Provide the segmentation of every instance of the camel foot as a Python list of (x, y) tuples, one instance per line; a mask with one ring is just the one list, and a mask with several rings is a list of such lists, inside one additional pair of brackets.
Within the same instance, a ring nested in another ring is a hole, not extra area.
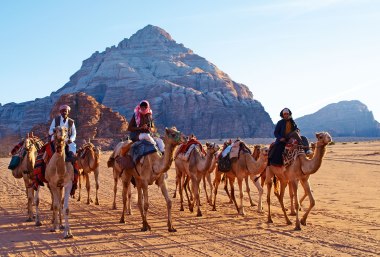
[(79, 202), (81, 199), (79, 196), (77, 200)]
[(121, 218), (119, 222), (120, 223), (125, 223), (125, 222), (124, 218)]
[(301, 224), (305, 226), (306, 226), (306, 220), (302, 218), (300, 221)]
[(172, 198), (176, 198), (176, 193), (174, 193)]
[(26, 221), (27, 222), (32, 222), (33, 220), (33, 219), (29, 217)]
[(202, 217), (202, 214), (200, 210), (198, 210), (197, 215), (197, 217)]
[(90, 201), (89, 200), (85, 203), (88, 205), (90, 205)]
[(294, 230), (296, 231), (300, 231), (301, 229), (300, 225), (299, 224), (297, 225), (296, 226)]
[(192, 214), (193, 212), (193, 208), (189, 207), (189, 210)]
[(270, 218), (268, 218), (267, 223), (273, 223), (273, 220)]
[(70, 233), (66, 233), (68, 234), (64, 236), (64, 239), (69, 239), (73, 238), (73, 235), (69, 232)]
[(296, 213), (294, 212), (292, 212), (288, 215), (292, 216), (296, 216)]
[(127, 215), (132, 215), (132, 212), (131, 211), (127, 211), (126, 214)]
[(173, 227), (169, 228), (168, 227), (168, 232), (177, 232), (177, 230)]
[(182, 205), (180, 208), (180, 211), (184, 211), (184, 207)]
[(227, 203), (232, 204), (234, 202), (231, 200)]
[(289, 220), (286, 221), (287, 225), (291, 225), (293, 223)]
[(114, 210), (118, 209), (116, 208), (116, 204), (113, 204), (111, 209)]
[(59, 227), (60, 231), (61, 230), (65, 229), (65, 226), (61, 225)]
[(212, 211), (216, 211), (216, 207), (214, 206), (212, 209)]
[(99, 205), (99, 202), (97, 198), (95, 201), (95, 205)]
[(35, 226), (41, 226), (43, 224), (39, 221), (36, 221)]

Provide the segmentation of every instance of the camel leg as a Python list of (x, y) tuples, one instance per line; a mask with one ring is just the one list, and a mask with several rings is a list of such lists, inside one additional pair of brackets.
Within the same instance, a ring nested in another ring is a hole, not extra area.
[(128, 215), (132, 215), (131, 206), (131, 197), (132, 195), (131, 182), (129, 182), (128, 190), (127, 195), (127, 205), (126, 214)]
[(268, 214), (268, 218), (267, 222), (269, 223), (273, 223), (273, 221), (271, 217), (271, 210), (270, 206), (271, 201), (270, 198), (271, 194), (272, 182), (273, 173), (271, 172), (269, 167), (267, 167), (266, 170), (266, 176), (265, 183), (267, 186), (267, 200)]
[(116, 208), (116, 199), (117, 189), (117, 185), (119, 177), (119, 175), (114, 166), (113, 170), (114, 186), (113, 190), (114, 194), (113, 202), (112, 207), (113, 210), (117, 209)]
[(258, 204), (258, 212), (263, 212), (262, 201), (262, 196), (264, 191), (262, 187), (260, 182), (257, 180), (255, 180), (255, 177), (251, 177), (252, 181), (256, 187), (258, 191), (259, 195)]
[(35, 199), (34, 197), (36, 212), (35, 226), (41, 226), (42, 224), (40, 220), (39, 211), (39, 193), (40, 187), (38, 187), (36, 192), (35, 195)]
[(249, 179), (247, 175), (244, 179), (246, 184), (246, 191), (248, 195), (251, 207), (252, 206), (256, 206), (253, 201), (251, 197), (250, 192)]
[(194, 200), (192, 205), (193, 207), (195, 203), (197, 206), (197, 217), (201, 217), (202, 215), (200, 208), (200, 198), (199, 189), (200, 179), (198, 180), (196, 176), (195, 176), (191, 178), (192, 182), (192, 189), (194, 196)]
[[(178, 182), (179, 191), (180, 199), (180, 211), (184, 211), (183, 202), (183, 187), (185, 182), (184, 179), (185, 179), (184, 176), (182, 176), (177, 179), (179, 179)], [(186, 193), (187, 195), (187, 192)], [(187, 198), (188, 200), (188, 197)]]
[(73, 236), (71, 232), (71, 231), (68, 219), (69, 217), (70, 210), (69, 209), (69, 205), (70, 193), (72, 186), (72, 181), (70, 180), (67, 185), (65, 185), (64, 195), (64, 199), (63, 208), (65, 224), (64, 231), (64, 237), (65, 239), (72, 238)]
[(80, 201), (81, 199), (81, 190), (82, 186), (83, 174), (83, 170), (82, 173), (81, 171), (79, 175), (78, 173), (78, 183), (79, 181), (78, 185), (79, 183), (78, 190), (78, 197), (77, 201)]
[(290, 181), (289, 183), (289, 188), (290, 204), (290, 211), (291, 209), (290, 215), (292, 216), (296, 216), (295, 205), (295, 195), (294, 190), (292, 186), (290, 186)]
[(98, 167), (94, 170), (95, 184), (96, 188), (96, 192), (95, 205), (99, 205), (98, 195), (99, 185), (99, 167)]
[(30, 187), (29, 186), (29, 179), (27, 174), (23, 174), (23, 178), (26, 192), (27, 200), (27, 205), (28, 217), (26, 221), (27, 222), (32, 222), (33, 220), (33, 214), (32, 207), (34, 195), (34, 189)]
[[(161, 188), (161, 191), (166, 201), (167, 205), (167, 213), (168, 217), (167, 224), (169, 233), (170, 232), (174, 232), (178, 231), (173, 227), (172, 221), (172, 217), (171, 213), (172, 203), (167, 190), (166, 182), (163, 178), (164, 176), (162, 175), (159, 182), (160, 182), (159, 184)], [(150, 227), (149, 228), (150, 230)]]
[(213, 207), (212, 211), (216, 211), (216, 199), (218, 188), (219, 185), (221, 180), (221, 175), (223, 174), (219, 173), (221, 172), (215, 171), (214, 185), (214, 194)]
[(146, 223), (146, 217), (144, 213), (143, 204), (143, 200), (142, 187), (138, 182), (137, 187), (138, 199), (138, 203), (137, 203), (139, 208), (141, 217), (142, 217), (143, 227), (142, 226), (141, 231), (146, 231), (147, 229), (145, 225)]
[(53, 187), (50, 188), (52, 194), (53, 200), (53, 213), (52, 222), (53, 226), (51, 230), (49, 231), (54, 232), (59, 229), (58, 218), (58, 213), (61, 205), (60, 201), (62, 200), (59, 197), (59, 188)]
[(193, 212), (193, 210), (192, 197), (188, 195), (192, 193), (187, 191), (190, 191), (188, 190), (189, 178), (190, 177), (186, 176), (184, 182), (183, 186), (181, 187), (184, 189), (188, 202), (189, 211), (192, 212)]
[[(243, 216), (245, 215), (243, 203), (243, 180), (238, 178), (239, 194), (239, 202), (238, 213)], [(231, 193), (232, 191), (232, 187), (233, 187), (231, 184)]]
[(126, 179), (126, 180), (122, 182), (123, 187), (122, 192), (122, 202), (123, 206), (122, 210), (122, 214), (119, 222), (121, 223), (125, 223), (125, 214), (127, 207), (127, 202), (128, 192), (130, 188), (130, 182), (131, 178), (130, 177)]
[(90, 189), (91, 187), (89, 178), (89, 174), (87, 173), (84, 174), (86, 180), (86, 184), (87, 196), (87, 204), (89, 204), (93, 201), (92, 200), (90, 197)]
[(64, 227), (62, 223), (62, 213), (64, 201), (63, 194), (63, 189), (62, 187), (58, 189), (59, 193), (59, 200), (60, 198), (59, 204), (60, 202), (59, 211), (59, 227), (60, 229), (64, 229)]
[(224, 185), (224, 189), (226, 193), (229, 198), (229, 203), (233, 203), (233, 202), (232, 198), (228, 190), (228, 179), (226, 174), (223, 175), (224, 183), (225, 183)]
[(236, 201), (234, 189), (234, 184), (235, 178), (231, 177), (233, 178), (228, 178), (230, 184), (231, 192), (231, 198), (233, 202), (234, 203), (237, 210), (240, 215), (240, 213), (239, 208), (237, 203)]
[[(304, 194), (300, 199), (300, 211), (301, 209), (301, 205), (304, 200), (305, 200), (308, 195), (308, 194), (304, 188)], [(311, 185), (309, 181), (309, 185), (311, 189)]]
[(206, 176), (205, 178), (206, 174), (205, 173), (202, 177), (203, 186), (206, 198), (206, 201), (209, 202), (209, 198), (206, 185)]
[[(211, 182), (211, 175), (212, 174), (208, 173), (206, 174), (206, 178), (210, 188), (210, 192), (209, 197), (207, 197), (207, 200), (210, 206), (211, 205), (212, 207), (212, 198), (213, 186)], [(205, 190), (206, 192), (206, 187)], [(205, 195), (207, 196), (207, 194)]]
[(146, 185), (144, 185), (142, 189), (143, 193), (143, 208), (144, 212), (143, 229), (142, 227), (141, 231), (145, 231), (149, 230), (150, 232), (151, 228), (147, 221), (147, 217), (149, 206), (148, 190), (148, 186)]
[(299, 203), (297, 189), (298, 191), (298, 181), (296, 180), (291, 180), (293, 181), (289, 181), (289, 187), (291, 187), (291, 191), (293, 192), (294, 201), (294, 205), (296, 214), (296, 223), (295, 230), (301, 230), (299, 218)]
[(282, 180), (280, 180), (280, 185), (281, 183), (280, 190), (279, 201), (287, 224), (288, 225), (292, 224), (287, 215), (285, 206), (284, 205), (283, 199), (284, 199), (285, 190), (287, 186), (288, 183), (286, 181)]
[(307, 194), (309, 198), (310, 204), (308, 209), (307, 209), (300, 222), (302, 225), (306, 226), (306, 220), (311, 210), (315, 205), (315, 200), (312, 193), (310, 185), (308, 179), (306, 180), (301, 180), (301, 183), (304, 188), (304, 189)]

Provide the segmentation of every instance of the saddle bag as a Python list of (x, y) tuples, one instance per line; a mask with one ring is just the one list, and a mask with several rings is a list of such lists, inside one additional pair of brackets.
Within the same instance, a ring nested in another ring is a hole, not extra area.
[(218, 170), (222, 172), (227, 172), (231, 170), (231, 168), (232, 164), (231, 166), (230, 154), (229, 153), (224, 157), (220, 158), (218, 161)]
[(13, 155), (15, 156), (12, 156), (10, 163), (8, 167), (8, 169), (12, 170), (16, 168), (20, 163), (21, 159), (21, 157), (17, 155)]

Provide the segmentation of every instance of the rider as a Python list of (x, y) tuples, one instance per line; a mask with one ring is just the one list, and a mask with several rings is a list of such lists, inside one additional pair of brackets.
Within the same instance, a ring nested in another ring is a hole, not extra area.
[(66, 127), (68, 130), (68, 137), (66, 140), (68, 146), (65, 150), (67, 154), (66, 162), (72, 162), (74, 169), (74, 179), (71, 194), (73, 196), (77, 187), (78, 177), (78, 168), (76, 162), (76, 155), (75, 157), (76, 150), (76, 146), (75, 142), (76, 136), (76, 129), (75, 125), (74, 120), (68, 117), (69, 113), (71, 109), (68, 105), (61, 105), (59, 109), (60, 115), (55, 117), (52, 121), (50, 126), (49, 133), (52, 142), (54, 139), (54, 128), (57, 126)]
[(270, 163), (276, 165), (282, 165), (283, 163), (282, 158), (282, 154), (285, 148), (285, 146), (289, 139), (292, 138), (297, 139), (298, 143), (304, 145), (306, 155), (312, 154), (312, 152), (309, 148), (309, 143), (306, 137), (300, 136), (299, 132), (300, 132), (295, 122), (292, 117), (292, 112), (288, 108), (284, 108), (280, 113), (280, 117), (283, 118), (277, 122), (274, 132), (274, 136), (277, 138), (269, 155)]
[(144, 139), (157, 146), (161, 152), (164, 152), (164, 142), (158, 137), (154, 137), (151, 135), (157, 131), (153, 121), (152, 115), (152, 111), (149, 103), (147, 100), (143, 100), (135, 107), (133, 115), (129, 123), (128, 129), (131, 133), (131, 140), (134, 142)]

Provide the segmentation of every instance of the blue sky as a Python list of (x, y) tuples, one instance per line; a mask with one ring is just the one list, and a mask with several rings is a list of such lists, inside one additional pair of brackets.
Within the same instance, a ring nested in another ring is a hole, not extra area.
[(237, 82), (247, 85), (275, 122), (279, 119), (279, 111), (284, 107), (290, 107), (295, 118), (315, 112), (326, 105), (344, 100), (360, 100), (372, 111), (376, 120), (380, 122), (380, 1), (371, 0), (239, 1), (222, 0), (214, 1), (167, 1), (126, 1), (75, 0), (57, 1), (16, 1), (6, 0), (1, 3), (0, 14), (0, 37), (1, 61), (0, 66), (1, 104), (12, 102), (17, 103), (44, 97), (63, 86), (76, 71), (80, 69), (83, 60), (96, 51), (104, 51), (106, 47), (117, 45), (123, 38), (128, 38), (138, 30), (150, 24), (163, 28), (176, 40), (216, 65)]

